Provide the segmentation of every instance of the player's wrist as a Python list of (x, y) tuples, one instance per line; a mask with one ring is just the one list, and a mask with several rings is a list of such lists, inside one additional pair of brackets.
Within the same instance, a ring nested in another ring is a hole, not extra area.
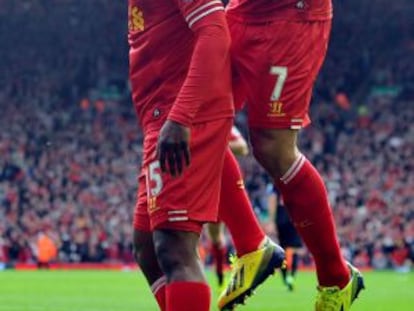
[(192, 123), (191, 122), (189, 119), (181, 115), (176, 114), (172, 113), (170, 113), (167, 118), (167, 120), (174, 122), (180, 125), (185, 127), (190, 128)]

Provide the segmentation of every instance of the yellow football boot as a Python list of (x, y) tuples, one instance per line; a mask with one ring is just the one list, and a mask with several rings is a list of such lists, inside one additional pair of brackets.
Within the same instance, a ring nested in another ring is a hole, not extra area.
[(246, 298), (253, 294), (253, 290), (267, 279), (271, 275), (273, 275), (276, 269), (281, 268), (285, 261), (285, 255), (283, 249), (268, 238), (266, 239), (260, 248), (254, 252), (248, 253), (239, 258), (233, 256), (232, 269), (229, 281), (219, 297), (218, 302), (218, 306), (220, 310), (234, 310), (235, 306), (239, 304), (243, 304)]
[(354, 301), (358, 296), (361, 290), (365, 288), (364, 283), (363, 277), (359, 270), (350, 264), (348, 262), (348, 266), (351, 274), (351, 278), (348, 284), (341, 290), (338, 286), (330, 287), (318, 287), (318, 292), (315, 305), (315, 311), (346, 311), (350, 310), (351, 306)]

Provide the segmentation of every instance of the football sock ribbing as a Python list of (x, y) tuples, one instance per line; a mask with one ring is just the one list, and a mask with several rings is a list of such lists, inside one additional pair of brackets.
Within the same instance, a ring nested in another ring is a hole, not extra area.
[(265, 238), (265, 234), (261, 228), (259, 223), (255, 215), (249, 199), (244, 187), (243, 178), (237, 160), (230, 150), (228, 149), (225, 156), (222, 180), (222, 184), (219, 209), (219, 219), (225, 223), (231, 234), (237, 253), (239, 257), (247, 253), (257, 250)]
[(157, 302), (161, 311), (166, 311), (166, 284), (167, 280), (165, 276), (164, 276), (155, 281), (151, 286), (151, 290), (156, 299)]
[(276, 181), (276, 186), (281, 192), (291, 219), (306, 245), (313, 256), (316, 266), (319, 285), (324, 287), (333, 286), (338, 286), (343, 289), (349, 281), (350, 274), (341, 254), (339, 243), (337, 239), (333, 215), (328, 200), (327, 192), (323, 181), (320, 175), (310, 162), (302, 155), (300, 155), (283, 177)]
[(211, 296), (210, 289), (207, 284), (198, 282), (174, 282), (166, 285), (166, 299), (167, 311), (210, 311)]

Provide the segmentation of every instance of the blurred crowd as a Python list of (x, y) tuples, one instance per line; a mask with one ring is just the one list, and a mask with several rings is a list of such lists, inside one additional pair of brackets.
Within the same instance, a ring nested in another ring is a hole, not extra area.
[[(132, 216), (136, 195), (142, 136), (138, 128), (129, 94), (127, 78), (126, 1), (95, 0), (83, 1), (21, 0), (2, 0), (0, 7), (0, 109), (0, 262), (11, 264), (36, 262), (39, 254), (38, 240), (46, 234), (54, 243), (57, 250), (54, 260), (60, 262), (131, 262)], [(305, 153), (323, 173), (329, 192), (344, 254), (358, 266), (403, 269), (414, 256), (414, 71), (412, 60), (414, 49), (413, 19), (414, 5), (411, 0), (401, 0), (391, 6), (385, 1), (367, 2), (334, 0), (336, 14), (328, 57), (316, 86), (312, 107), (312, 125), (301, 134), (301, 144)], [(265, 227), (269, 181), (252, 156), (240, 160), (245, 176), (247, 188), (256, 211)], [(245, 114), (240, 113), (236, 122), (245, 133), (246, 127)]]

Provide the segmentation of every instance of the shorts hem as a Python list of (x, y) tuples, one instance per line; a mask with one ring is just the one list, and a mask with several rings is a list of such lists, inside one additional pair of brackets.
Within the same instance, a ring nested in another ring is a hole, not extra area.
[[(147, 221), (141, 220), (141, 221), (136, 219), (133, 223), (133, 229), (136, 230), (147, 232), (151, 232), (151, 228), (149, 222)], [(140, 217), (139, 215), (138, 217)]]
[(271, 122), (249, 121), (249, 127), (254, 128), (276, 129), (284, 129), (299, 130), (306, 127), (312, 122), (308, 120), (304, 120), (300, 122), (293, 122), (290, 120), (280, 120), (282, 121), (275, 122)]
[(156, 230), (165, 229), (178, 231), (193, 232), (200, 234), (202, 230), (203, 226), (203, 222), (195, 221), (196, 220), (191, 220), (176, 222), (164, 221), (160, 219), (159, 221), (154, 223), (152, 226), (152, 231)]

